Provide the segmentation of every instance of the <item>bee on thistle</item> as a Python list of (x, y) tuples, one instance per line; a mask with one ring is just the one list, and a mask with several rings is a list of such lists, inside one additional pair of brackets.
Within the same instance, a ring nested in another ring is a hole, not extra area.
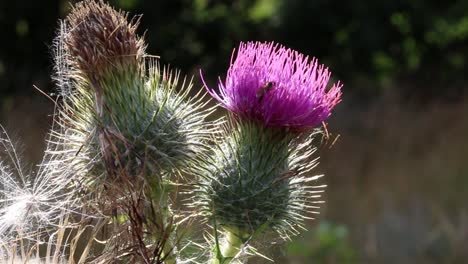
[(274, 82), (270, 82), (270, 81), (268, 82), (258, 90), (256, 95), (258, 99), (258, 102), (261, 102), (266, 93), (267, 93), (273, 88), (274, 84)]

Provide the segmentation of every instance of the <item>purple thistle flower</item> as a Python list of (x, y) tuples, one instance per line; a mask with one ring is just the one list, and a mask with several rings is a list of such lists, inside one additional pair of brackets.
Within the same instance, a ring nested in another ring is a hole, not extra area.
[(328, 91), (327, 87), (331, 73), (324, 65), (320, 65), (316, 59), (309, 60), (308, 56), (274, 43), (249, 42), (240, 44), (235, 61), (231, 57), (231, 64), (227, 74), (225, 84), (219, 79), (219, 94), (207, 87), (208, 92), (225, 108), (242, 118), (259, 121), (267, 126), (278, 127), (288, 127), (299, 130), (315, 127), (327, 119), (330, 115), (333, 108), (341, 99), (341, 82), (335, 83)]

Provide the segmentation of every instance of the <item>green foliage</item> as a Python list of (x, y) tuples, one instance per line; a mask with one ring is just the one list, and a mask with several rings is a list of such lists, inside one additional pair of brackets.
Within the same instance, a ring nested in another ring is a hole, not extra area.
[(304, 233), (304, 239), (291, 242), (288, 245), (288, 255), (294, 258), (302, 259), (304, 263), (324, 264), (331, 263), (350, 264), (359, 263), (357, 260), (357, 254), (355, 248), (351, 246), (348, 240), (348, 231), (347, 227), (343, 225), (339, 225), (324, 221), (319, 224), (311, 231)]

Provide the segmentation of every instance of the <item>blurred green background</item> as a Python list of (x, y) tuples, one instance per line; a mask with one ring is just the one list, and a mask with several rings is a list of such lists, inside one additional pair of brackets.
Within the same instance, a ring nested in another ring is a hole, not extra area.
[[(310, 223), (310, 230), (294, 241), (267, 254), (282, 263), (468, 263), (468, 166), (468, 98), (465, 94), (468, 90), (468, 1), (400, 0), (358, 1), (294, 0), (235, 0), (231, 1), (189, 0), (146, 1), (140, 0), (114, 0), (112, 4), (135, 15), (142, 14), (140, 33), (145, 35), (149, 53), (160, 56), (163, 63), (182, 70), (186, 75), (195, 75), (194, 82), (201, 87), (197, 71), (202, 68), (209, 84), (215, 86), (217, 77), (225, 75), (232, 51), (240, 41), (255, 40), (275, 41), (314, 57), (331, 68), (334, 78), (344, 83), (344, 98), (329, 122), (328, 130), (333, 136), (320, 147), (321, 163), (316, 173), (326, 173), (325, 181), (329, 186), (326, 196), (327, 203), (318, 220)], [(50, 75), (53, 67), (51, 47), (58, 21), (70, 10), (70, 1), (54, 0), (0, 0), (0, 121), (10, 133), (21, 139), (26, 158), (32, 164), (41, 157), (44, 137), (50, 126), (53, 103), (34, 89), (33, 84), (49, 94), (55, 91)], [(252, 259), (251, 263), (264, 263), (259, 259)]]

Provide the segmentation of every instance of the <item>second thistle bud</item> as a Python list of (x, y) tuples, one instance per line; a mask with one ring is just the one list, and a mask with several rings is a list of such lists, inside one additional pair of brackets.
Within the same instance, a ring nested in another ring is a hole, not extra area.
[(128, 170), (129, 164), (136, 167), (128, 171), (132, 174), (138, 174), (144, 166), (150, 169), (151, 174), (157, 174), (161, 171), (176, 171), (185, 167), (186, 163), (193, 159), (209, 132), (204, 120), (211, 110), (205, 109), (200, 92), (193, 98), (189, 98), (191, 83), (185, 80), (179, 83), (179, 73), (164, 69), (151, 59), (145, 60), (145, 42), (136, 34), (138, 21), (128, 19), (128, 14), (116, 10), (99, 0), (86, 0), (77, 4), (65, 20), (66, 29), (59, 36), (67, 56), (67, 62), (71, 69), (69, 74), (73, 81), (75, 90), (68, 100), (70, 103), (68, 112), (74, 112), (72, 118), (75, 122), (75, 127), (84, 130), (80, 139), (80, 152), (87, 153), (92, 158), (101, 155), (106, 168), (119, 166)]
[[(74, 171), (79, 172), (76, 182), (86, 195), (83, 199), (87, 209), (110, 219), (116, 217), (121, 220), (114, 234), (110, 234), (119, 248), (133, 249), (143, 245), (144, 257), (159, 254), (167, 258), (176, 245), (175, 234), (178, 218), (172, 212), (172, 194), (177, 176), (182, 175), (190, 164), (197, 161), (197, 154), (203, 151), (213, 128), (204, 121), (212, 110), (206, 109), (202, 92), (190, 97), (192, 83), (184, 78), (179, 83), (179, 73), (160, 67), (158, 62), (145, 56), (144, 43), (136, 33), (137, 21), (127, 21), (127, 14), (116, 11), (100, 0), (86, 0), (77, 4), (62, 25), (62, 29), (57, 41), (59, 51), (63, 51), (64, 56), (57, 59), (57, 64), (67, 66), (66, 75), (73, 90), (66, 94), (60, 114), (60, 124), (64, 129), (57, 134), (66, 141), (58, 146), (70, 155)], [(131, 235), (130, 239), (121, 236), (120, 229)], [(162, 246), (162, 251), (154, 249)]]

